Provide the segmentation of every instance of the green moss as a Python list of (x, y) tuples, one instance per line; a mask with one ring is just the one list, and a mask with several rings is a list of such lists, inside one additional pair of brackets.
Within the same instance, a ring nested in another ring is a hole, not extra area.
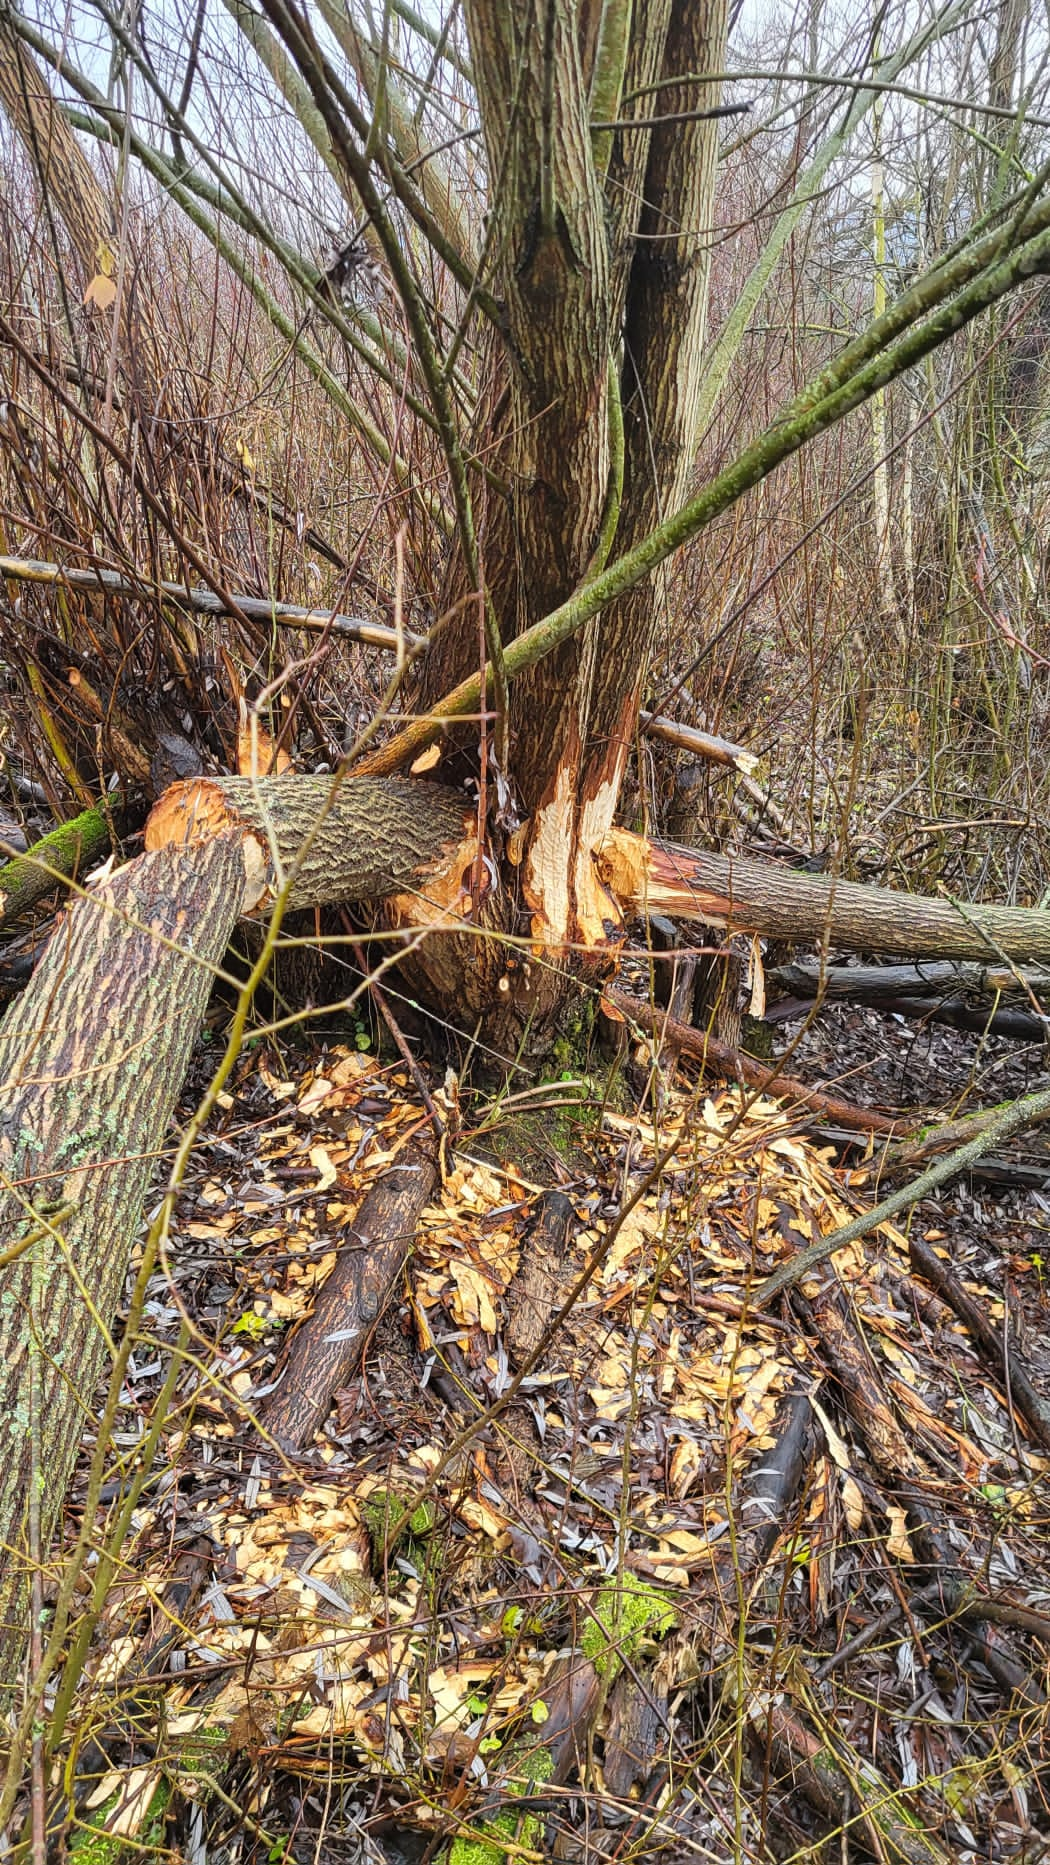
[(122, 1865), (122, 1861), (140, 1859), (150, 1851), (158, 1850), (163, 1846), (165, 1838), (165, 1818), (172, 1791), (170, 1783), (164, 1779), (157, 1785), (134, 1841), (105, 1830), (106, 1822), (118, 1806), (119, 1795), (115, 1794), (90, 1816), (90, 1820), (70, 1836), (67, 1848), (68, 1857), (79, 1865)]
[[(516, 1848), (539, 1850), (543, 1832), (543, 1817), (534, 1813), (517, 1814), (512, 1806), (478, 1829), (477, 1836), (460, 1836), (453, 1842), (449, 1855), (448, 1865), (507, 1865), (509, 1844)], [(508, 1797), (521, 1796), (533, 1785), (550, 1779), (553, 1772), (553, 1759), (547, 1749), (533, 1749), (519, 1755), (513, 1763), (521, 1779), (507, 1783)]]
[(660, 1590), (630, 1575), (625, 1575), (622, 1582), (603, 1589), (594, 1605), (594, 1614), (584, 1629), (581, 1640), (582, 1653), (594, 1666), (599, 1675), (616, 1675), (624, 1658), (636, 1659), (644, 1643), (663, 1636), (676, 1626), (677, 1616), (668, 1596)]
[[(407, 1501), (392, 1490), (375, 1490), (360, 1501), (362, 1519), (369, 1535), (374, 1561), (381, 1560), (392, 1526), (401, 1520)], [(397, 1539), (407, 1559), (416, 1567), (425, 1562), (427, 1551), (424, 1544), (437, 1522), (437, 1509), (428, 1498), (414, 1510)]]
[(221, 1725), (208, 1725), (196, 1731), (180, 1744), (178, 1762), (179, 1772), (197, 1779), (219, 1775), (226, 1767), (229, 1741), (229, 1729)]
[(774, 1034), (772, 1026), (761, 1019), (745, 1014), (741, 1021), (741, 1046), (746, 1053), (761, 1059), (767, 1060), (772, 1058)]

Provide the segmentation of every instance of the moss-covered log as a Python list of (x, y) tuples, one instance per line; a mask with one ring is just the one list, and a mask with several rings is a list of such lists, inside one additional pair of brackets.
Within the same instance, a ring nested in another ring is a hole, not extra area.
[(6, 926), (23, 915), (37, 902), (65, 879), (83, 879), (85, 873), (109, 852), (113, 825), (120, 834), (121, 823), (114, 824), (113, 812), (99, 805), (62, 824), (42, 838), (23, 854), (15, 857), (0, 866), (0, 921)]

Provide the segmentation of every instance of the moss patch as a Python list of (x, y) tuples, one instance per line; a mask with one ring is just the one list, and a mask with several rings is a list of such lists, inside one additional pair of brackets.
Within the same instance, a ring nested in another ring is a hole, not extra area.
[(677, 1616), (669, 1597), (659, 1589), (630, 1575), (625, 1575), (622, 1582), (603, 1589), (594, 1605), (594, 1614), (583, 1631), (580, 1647), (599, 1675), (615, 1676), (625, 1658), (635, 1661), (644, 1643), (661, 1638), (677, 1625)]
[[(543, 1817), (533, 1813), (517, 1814), (512, 1805), (478, 1830), (477, 1836), (462, 1836), (453, 1841), (447, 1865), (506, 1865), (509, 1845), (516, 1848), (539, 1850), (543, 1832)], [(553, 1759), (546, 1749), (533, 1749), (522, 1755), (513, 1764), (522, 1779), (507, 1783), (508, 1798), (521, 1796), (534, 1784), (548, 1780), (553, 1772)]]

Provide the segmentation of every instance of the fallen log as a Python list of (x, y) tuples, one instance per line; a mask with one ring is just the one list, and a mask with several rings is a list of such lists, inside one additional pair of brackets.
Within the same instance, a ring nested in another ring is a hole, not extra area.
[(822, 940), (859, 951), (972, 960), (1006, 958), (1050, 966), (1050, 913), (1030, 909), (997, 907), (908, 894), (811, 875), (772, 863), (658, 844), (623, 829), (612, 829), (594, 854), (599, 878), (615, 898), (634, 912), (697, 920), (716, 927), (820, 944)]
[[(29, 1643), (29, 1585), (33, 1568), (46, 1558), (85, 1419), (95, 1415), (95, 1394), (113, 1347), (109, 1328), (124, 1286), (133, 1239), (219, 963), (237, 918), (271, 898), (288, 875), (292, 901), (307, 906), (335, 898), (375, 898), (426, 885), (441, 899), (449, 852), (457, 856), (473, 814), (459, 793), (399, 782), (399, 786), (293, 778), (266, 781), (197, 779), (174, 787), (154, 812), (147, 834), (148, 852), (62, 914), (25, 993), (9, 1008), (0, 1026), (0, 1542), (0, 1699), (18, 1687)], [(457, 893), (456, 862), (448, 888)]]
[(892, 1136), (907, 1133), (910, 1123), (845, 1101), (783, 1074), (779, 1069), (756, 1062), (737, 1049), (702, 1031), (677, 1021), (668, 1014), (618, 987), (608, 987), (603, 996), (615, 1012), (631, 1020), (664, 1043), (673, 1054), (686, 1055), (715, 1073), (801, 1106), (834, 1121), (848, 1130)]
[(240, 906), (238, 842), (229, 836), (191, 853), (171, 848), (133, 862), (96, 893), (79, 899), (59, 924), (28, 988), (0, 1023), (0, 1241), (4, 1254), (0, 1330), (0, 1581), (0, 1696), (18, 1686), (28, 1642), (28, 1591), (34, 1561), (30, 1519), (31, 1500), (38, 1499), (40, 1558), (46, 1558), (85, 1420), (96, 1415), (96, 1392), (112, 1348), (108, 1325), (120, 1302), (134, 1237), (213, 980)]
[(432, 904), (461, 908), (460, 891), (477, 858), (476, 814), (462, 792), (409, 779), (338, 778), (287, 773), (262, 779), (229, 776), (193, 778), (169, 787), (146, 820), (145, 845), (148, 851), (170, 845), (202, 847), (226, 831), (235, 832), (241, 844), (249, 883), (242, 911), (263, 911), (290, 878), (289, 909), (385, 897), (402, 891), (421, 890)]
[(884, 998), (966, 992), (1006, 996), (1023, 992), (1034, 996), (1050, 993), (1050, 970), (1018, 969), (992, 963), (984, 964), (937, 960), (911, 965), (857, 966), (832, 965), (822, 968), (817, 960), (803, 960), (774, 968), (768, 975), (786, 991), (802, 996), (849, 999), (874, 1003)]
[(352, 1223), (347, 1226), (335, 1266), (321, 1288), (312, 1313), (292, 1337), (276, 1387), (262, 1405), (261, 1422), (283, 1449), (297, 1451), (307, 1445), (324, 1419), (336, 1390), (352, 1376), (408, 1257), (420, 1215), (433, 1196), (439, 1180), (437, 1149), (432, 1131), (415, 1137), (367, 1195)]

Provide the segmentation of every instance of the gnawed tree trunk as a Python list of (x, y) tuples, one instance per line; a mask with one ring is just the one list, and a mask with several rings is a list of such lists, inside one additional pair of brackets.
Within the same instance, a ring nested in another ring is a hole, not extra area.
[[(718, 130), (716, 122), (680, 116), (718, 103), (718, 83), (667, 85), (668, 79), (724, 66), (726, 0), (605, 5), (583, 21), (570, 1), (467, 0), (468, 30), (493, 195), (496, 285), (505, 307), (510, 386), (475, 449), (491, 446), (492, 430), (506, 438), (496, 458), (512, 484), (507, 505), (491, 499), (484, 568), (504, 644), (556, 607), (616, 549), (629, 549), (683, 498), (692, 465), (706, 314)], [(531, 940), (536, 963), (507, 966), (494, 941), (486, 949), (433, 941), (422, 956), (432, 992), (447, 1009), (487, 1018), (491, 1043), (516, 1051), (526, 1030), (531, 1049), (542, 1049), (586, 959), (606, 938), (610, 905), (595, 885), (593, 852), (612, 825), (624, 768), (635, 734), (657, 607), (649, 578), (513, 682), (510, 711), (513, 792), (525, 823), (513, 850), (504, 902), (491, 902), (492, 922)], [(478, 664), (476, 603), (450, 624), (426, 674), (422, 698), (428, 704)], [(656, 84), (660, 113), (677, 119), (661, 127), (609, 128), (647, 115)]]
[[(119, 1305), (133, 1240), (211, 987), (241, 904), (243, 864), (237, 837), (227, 835), (194, 850), (166, 849), (132, 863), (96, 893), (77, 902), (59, 924), (26, 992), (7, 1012), (0, 1027), (0, 1246), (5, 1255), (0, 1306), (0, 1688), (15, 1688), (25, 1662), (29, 1573), (38, 1561), (46, 1561), (84, 1424), (95, 1415), (96, 1392), (111, 1351), (110, 1325)], [(30, 1544), (30, 1493), (39, 1497), (39, 1547)]]
[(995, 907), (907, 894), (810, 875), (775, 864), (652, 843), (624, 830), (613, 830), (597, 852), (596, 864), (602, 883), (620, 906), (798, 942), (821, 943), (867, 952), (952, 959), (1007, 959), (1040, 965), (1050, 960), (1050, 914), (1032, 909)]
[(478, 854), (475, 813), (461, 792), (408, 779), (333, 778), (289, 773), (268, 778), (202, 777), (171, 786), (152, 811), (146, 826), (147, 851), (171, 844), (205, 846), (228, 830), (240, 838), (248, 883), (243, 911), (261, 911), (289, 881), (287, 904), (291, 909), (402, 895), (418, 898), (420, 912), (432, 915), (469, 906), (470, 877)]
[[(291, 899), (302, 905), (428, 889), (436, 913), (435, 879), (452, 856), (450, 891), (455, 895), (469, 815), (457, 794), (415, 784), (275, 778), (202, 780), (173, 787), (150, 821), (147, 851), (96, 892), (78, 899), (58, 923), (29, 987), (0, 1023), (0, 1331), (0, 1660), (0, 1695), (16, 1685), (25, 1661), (29, 1575), (47, 1556), (80, 1438), (111, 1353), (110, 1323), (119, 1306), (132, 1244), (212, 985), (234, 924), (241, 914), (271, 898), (280, 877), (299, 857)], [(39, 1498), (37, 1545), (32, 1545), (30, 1501)]]

